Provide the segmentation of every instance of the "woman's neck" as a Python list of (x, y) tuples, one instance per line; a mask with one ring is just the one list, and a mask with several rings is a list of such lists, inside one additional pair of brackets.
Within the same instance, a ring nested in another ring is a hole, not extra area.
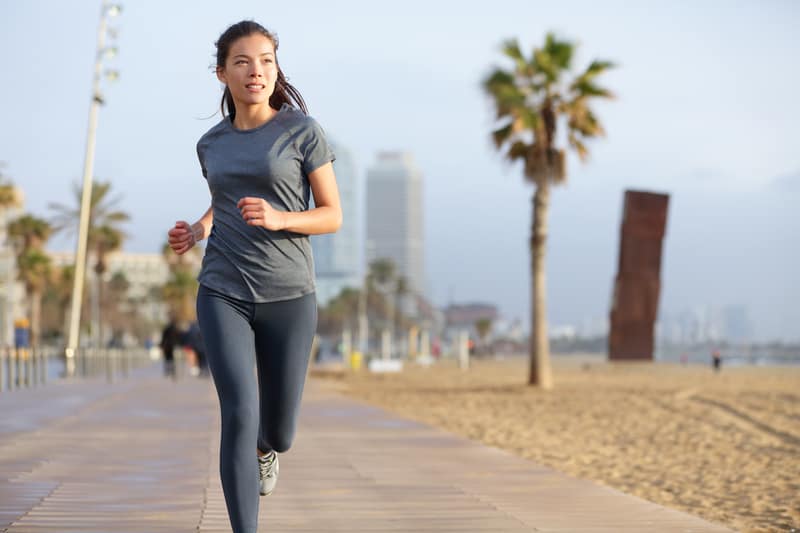
[(238, 106), (235, 115), (233, 122), (234, 127), (241, 130), (246, 130), (256, 128), (262, 125), (274, 117), (277, 111), (268, 105), (261, 105), (257, 106)]

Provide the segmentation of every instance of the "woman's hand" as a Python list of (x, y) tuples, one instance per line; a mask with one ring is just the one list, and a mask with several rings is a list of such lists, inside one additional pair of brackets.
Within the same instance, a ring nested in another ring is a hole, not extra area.
[(286, 213), (274, 209), (268, 202), (261, 198), (251, 197), (244, 197), (237, 203), (237, 207), (246, 223), (251, 226), (260, 226), (272, 231), (278, 231), (286, 228)]
[(191, 225), (185, 221), (178, 221), (173, 228), (168, 231), (168, 243), (172, 250), (179, 255), (183, 254), (193, 247), (196, 243), (196, 237)]

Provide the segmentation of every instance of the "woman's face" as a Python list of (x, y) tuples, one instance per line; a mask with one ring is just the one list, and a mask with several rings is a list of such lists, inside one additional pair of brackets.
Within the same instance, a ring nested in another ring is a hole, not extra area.
[(217, 70), (218, 79), (227, 85), (237, 106), (243, 105), (248, 106), (267, 103), (274, 90), (278, 72), (274, 45), (270, 39), (258, 32), (238, 39), (232, 43), (224, 67)]

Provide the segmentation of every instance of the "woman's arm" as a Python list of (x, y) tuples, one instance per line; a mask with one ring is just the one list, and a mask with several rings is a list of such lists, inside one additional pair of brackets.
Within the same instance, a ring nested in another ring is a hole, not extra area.
[(193, 224), (189, 225), (186, 221), (177, 221), (175, 225), (168, 233), (168, 242), (170, 246), (177, 254), (181, 255), (190, 249), (199, 241), (208, 237), (213, 223), (213, 212), (212, 207), (209, 207), (199, 220)]
[(327, 163), (310, 173), (308, 177), (314, 198), (315, 208), (300, 212), (285, 212), (276, 210), (262, 198), (250, 197), (242, 198), (237, 205), (245, 221), (252, 226), (260, 226), (273, 231), (283, 230), (310, 235), (336, 232), (342, 224), (342, 214), (337, 184), (332, 164)]

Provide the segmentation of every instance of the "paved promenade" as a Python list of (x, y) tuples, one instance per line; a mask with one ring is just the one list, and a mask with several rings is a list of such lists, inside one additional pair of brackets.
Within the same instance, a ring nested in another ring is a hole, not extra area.
[[(308, 384), (295, 447), (281, 458), (281, 477), (275, 495), (261, 499), (259, 531), (270, 532), (606, 532), (721, 532), (730, 530), (586, 481), (575, 479), (503, 452), (387, 413), (379, 409), (336, 395), (325, 383), (312, 380)], [(218, 474), (219, 424), (215, 392), (209, 380), (187, 378), (176, 383), (160, 378), (155, 367), (138, 371), (130, 378), (111, 385), (99, 380), (50, 384), (42, 388), (1, 393), (0, 403), (0, 531), (17, 533), (122, 532), (230, 532)]]

